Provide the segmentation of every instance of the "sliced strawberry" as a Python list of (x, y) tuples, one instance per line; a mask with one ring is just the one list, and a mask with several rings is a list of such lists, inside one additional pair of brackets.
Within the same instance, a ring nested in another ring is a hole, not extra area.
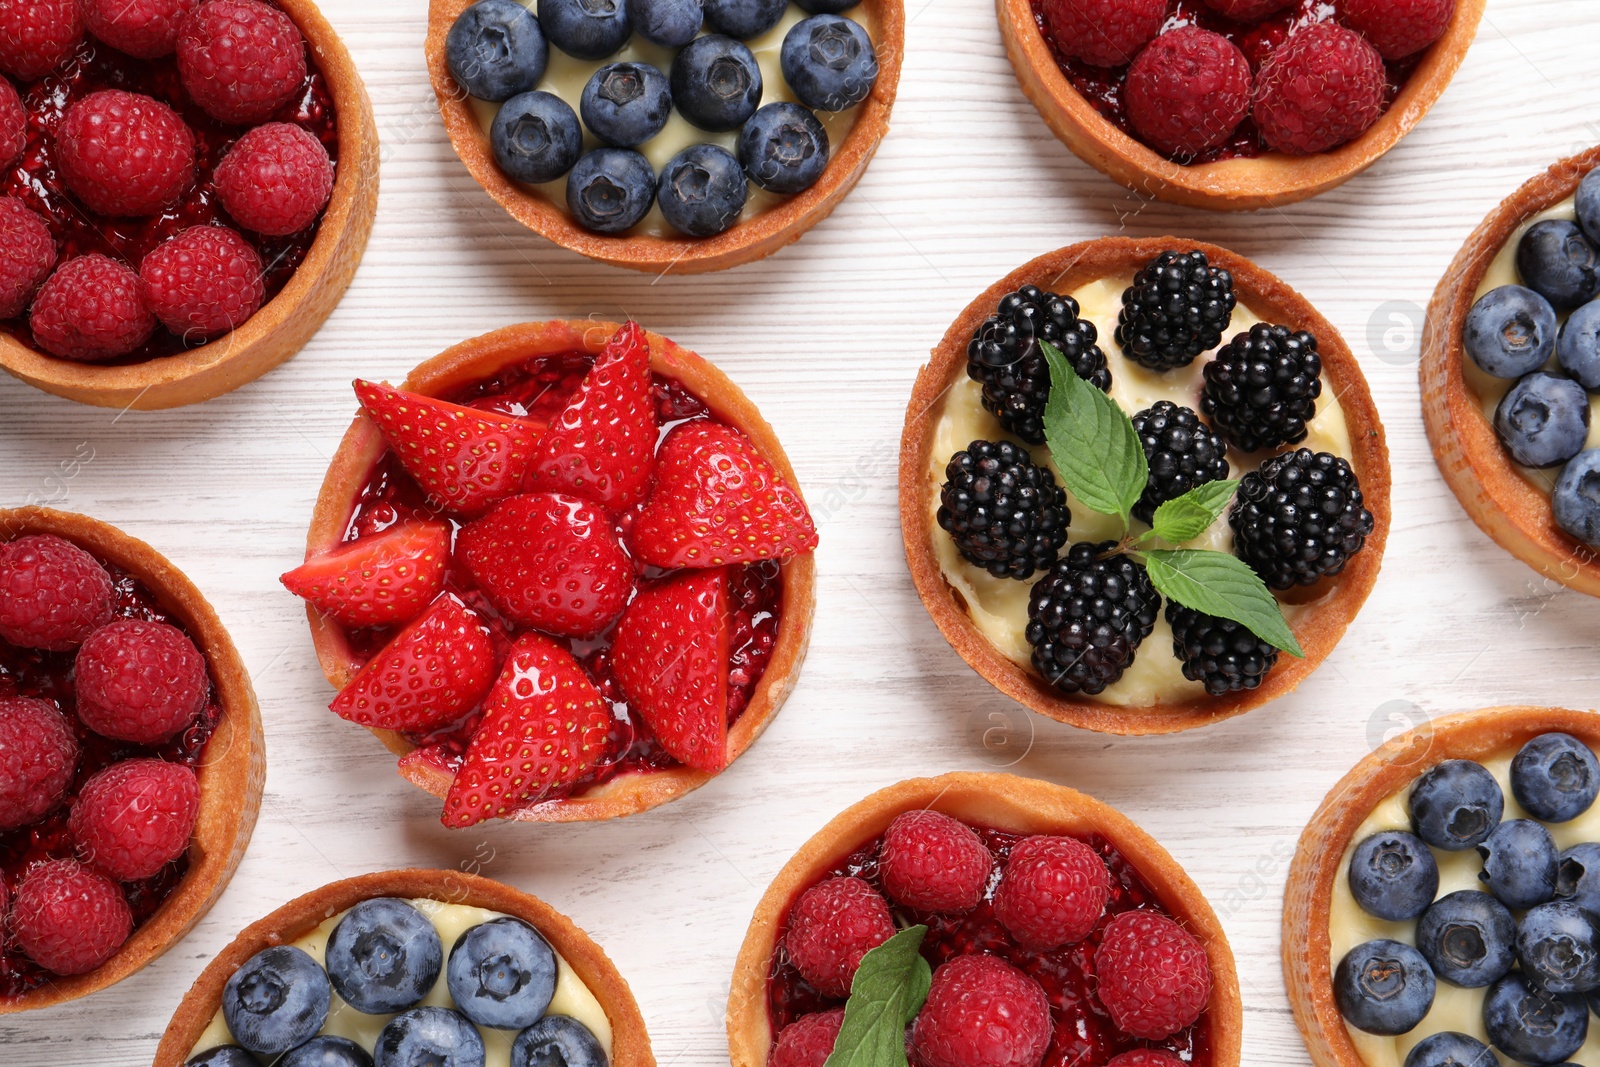
[(520, 419), (463, 406), (357, 379), (354, 390), (366, 414), (374, 420), (404, 467), (441, 510), (464, 515), (480, 514), (496, 502), (516, 493), (526, 478), (539, 434), (539, 425)]
[(644, 329), (632, 320), (617, 330), (565, 407), (541, 439), (532, 463), (531, 489), (574, 493), (615, 512), (629, 508), (643, 499), (652, 471), (658, 431), (651, 380), (649, 347)]
[(448, 791), (441, 819), (445, 827), (466, 828), (490, 818), (503, 818), (560, 787), (571, 785), (598, 762), (606, 751), (611, 716), (601, 695), (569, 652), (547, 637), (529, 632), (518, 639), (485, 704), (483, 720)]
[(727, 707), (729, 660), (728, 571), (724, 568), (688, 572), (638, 594), (623, 615), (615, 632), (611, 657), (613, 669), (632, 710), (641, 714), (668, 753), (689, 767), (714, 774), (727, 764)]
[(281, 576), (281, 581), (291, 592), (307, 600), (315, 609), (347, 627), (358, 628), (404, 622), (417, 616), (442, 592), (449, 558), (450, 528), (442, 523), (406, 520), (380, 533), (341, 544)]
[(568, 494), (531, 492), (496, 504), (489, 514), (463, 527), (457, 536), (456, 555), (502, 613), (519, 624), (559, 635), (586, 638), (597, 636), (623, 610), (634, 585), (634, 569), (605, 514), (593, 504)]
[(769, 559), (783, 559), (812, 550), (818, 543), (815, 525), (801, 497), (756, 450), (748, 438), (731, 426), (706, 420), (684, 423), (670, 431), (657, 456), (656, 486), (631, 530), (631, 546), (637, 559), (663, 568), (704, 568)]
[(495, 645), (476, 614), (445, 595), (386, 645), (337, 696), (329, 708), (341, 717), (366, 727), (423, 732), (454, 722), (481, 700), (495, 681)]

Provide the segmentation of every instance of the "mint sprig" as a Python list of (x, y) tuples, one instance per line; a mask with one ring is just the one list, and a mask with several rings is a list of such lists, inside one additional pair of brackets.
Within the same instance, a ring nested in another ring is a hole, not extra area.
[(1125, 524), (1148, 479), (1148, 466), (1144, 450), (1128, 416), (1117, 403), (1099, 389), (1078, 376), (1059, 349), (1046, 341), (1039, 344), (1051, 370), (1051, 387), (1043, 419), (1048, 447), (1072, 494), (1097, 513), (1120, 516)]
[(1201, 536), (1226, 510), (1239, 484), (1237, 480), (1220, 480), (1203, 484), (1158, 506), (1153, 516), (1151, 527), (1154, 536), (1171, 544), (1182, 544)]
[(928, 927), (919, 924), (903, 930), (867, 953), (862, 959), (852, 984), (841, 1029), (824, 1067), (909, 1067), (905, 1051), (905, 1030), (921, 1008), (931, 987), (932, 969), (919, 952)]

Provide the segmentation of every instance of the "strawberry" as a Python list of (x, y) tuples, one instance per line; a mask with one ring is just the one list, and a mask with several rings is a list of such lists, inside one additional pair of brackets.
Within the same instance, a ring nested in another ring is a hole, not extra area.
[(652, 388), (649, 347), (644, 329), (632, 320), (617, 330), (565, 407), (540, 440), (533, 462), (528, 489), (574, 493), (615, 512), (629, 508), (643, 499), (651, 476), (658, 431)]
[(365, 412), (377, 425), (405, 468), (440, 509), (464, 515), (479, 515), (496, 502), (516, 493), (527, 475), (539, 433), (537, 425), (518, 418), (467, 407), (357, 379), (354, 390)]
[(282, 584), (323, 613), (346, 627), (357, 628), (403, 622), (418, 616), (443, 590), (450, 549), (450, 528), (441, 522), (403, 521), (380, 533), (341, 544), (281, 576)]
[(476, 614), (445, 595), (387, 644), (336, 697), (329, 708), (339, 716), (363, 726), (416, 732), (434, 729), (458, 719), (481, 700), (493, 684), (495, 673), (494, 644)]
[(625, 607), (634, 585), (634, 569), (604, 512), (581, 498), (559, 493), (530, 493), (501, 502), (486, 515), (462, 528), (457, 537), (457, 557), (501, 612), (519, 624), (564, 636), (591, 638), (603, 631)]
[(449, 828), (466, 828), (490, 818), (501, 818), (561, 787), (571, 785), (597, 763), (606, 750), (611, 717), (603, 698), (569, 651), (543, 635), (528, 633), (518, 639), (485, 704), (483, 720), (449, 789), (441, 821)]
[(689, 767), (714, 774), (727, 764), (727, 699), (729, 660), (728, 576), (726, 568), (687, 572), (651, 589), (641, 591), (622, 616), (615, 633), (611, 657), (615, 673), (631, 709), (641, 714), (668, 753)]
[(815, 525), (799, 493), (784, 480), (743, 433), (724, 424), (701, 420), (679, 425), (669, 433), (659, 452), (655, 487), (631, 531), (631, 543), (635, 556), (645, 563), (666, 568), (704, 568), (769, 559), (782, 559), (814, 549), (818, 542)]

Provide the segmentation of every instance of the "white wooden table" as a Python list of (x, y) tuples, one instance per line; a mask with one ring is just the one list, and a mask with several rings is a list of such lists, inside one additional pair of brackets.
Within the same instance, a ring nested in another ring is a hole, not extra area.
[[(908, 54), (892, 131), (857, 191), (799, 244), (755, 266), (694, 278), (644, 276), (593, 264), (521, 230), (477, 187), (448, 146), (423, 69), (424, 2), (324, 1), (368, 82), (384, 143), (383, 193), (368, 256), (338, 311), (297, 359), (230, 396), (176, 412), (125, 415), (74, 405), (0, 378), (0, 506), (36, 499), (110, 520), (162, 549), (209, 594), (251, 667), (266, 721), (270, 775), (254, 843), (224, 897), (186, 941), (141, 973), (83, 1002), (0, 1020), (0, 1063), (13, 1067), (147, 1064), (173, 1008), (203, 966), (243, 926), (292, 897), (344, 876), (404, 865), (470, 866), (545, 898), (589, 930), (631, 980), (664, 1066), (726, 1064), (722, 1019), (731, 966), (759, 893), (796, 847), (843, 806), (904, 776), (1002, 765), (1084, 790), (1122, 809), (1164, 842), (1209, 894), (1233, 939), (1246, 1001), (1245, 1061), (1253, 1065), (1308, 1063), (1289, 1014), (1278, 965), (1279, 900), (1296, 836), (1327, 788), (1401, 720), (1510, 701), (1592, 707), (1600, 674), (1600, 603), (1547, 584), (1476, 531), (1435, 472), (1419, 416), (1414, 337), (1383, 337), (1393, 311), (1416, 317), (1464, 236), (1505, 194), (1556, 159), (1600, 141), (1599, 35), (1591, 0), (1493, 0), (1464, 68), (1425, 122), (1371, 171), (1327, 196), (1277, 211), (1234, 217), (1140, 201), (1081, 162), (1053, 138), (1021, 95), (1001, 49), (991, 6), (981, 0), (908, 0)], [(376, 740), (325, 711), (332, 693), (316, 666), (302, 610), (275, 579), (301, 559), (305, 526), (328, 459), (355, 406), (348, 385), (356, 375), (399, 381), (412, 365), (460, 339), (518, 320), (630, 315), (720, 363), (761, 406), (784, 440), (821, 526), (819, 607), (809, 662), (784, 712), (754, 750), (707, 788), (661, 810), (608, 825), (442, 829), (437, 802), (402, 782)], [(1113, 740), (1036, 718), (995, 693), (950, 651), (917, 601), (902, 560), (895, 487), (899, 429), (914, 373), (957, 312), (993, 280), (1048, 248), (1114, 232), (1185, 235), (1234, 247), (1288, 280), (1322, 308), (1360, 357), (1387, 426), (1394, 468), (1394, 525), (1383, 574), (1364, 612), (1320, 671), (1292, 697), (1208, 730), (1160, 740)], [(1009, 724), (1004, 752), (982, 745), (993, 714)], [(56, 473), (81, 448), (94, 459), (63, 485)]]

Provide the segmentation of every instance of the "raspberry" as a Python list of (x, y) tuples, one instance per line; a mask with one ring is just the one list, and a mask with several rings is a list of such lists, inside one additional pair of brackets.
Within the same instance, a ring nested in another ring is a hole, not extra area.
[(1438, 40), (1447, 28), (1455, 7), (1455, 0), (1340, 0), (1339, 11), (1342, 21), (1365, 37), (1386, 60), (1397, 60), (1415, 54)]
[(809, 888), (800, 897), (791, 912), (785, 942), (788, 955), (802, 976), (826, 997), (846, 997), (862, 956), (894, 935), (895, 928), (884, 899), (868, 883), (858, 877), (831, 877)]
[(1285, 43), (1272, 51), (1256, 81), (1252, 114), (1263, 137), (1272, 148), (1291, 155), (1307, 155), (1338, 147), (1367, 130), (1384, 111), (1386, 75), (1381, 55), (1365, 39), (1353, 31), (1330, 21), (1308, 24), (1293, 31)]
[(145, 59), (151, 59), (171, 54), (175, 49), (180, 27), (199, 0), (79, 0), (79, 5), (86, 28), (104, 43), (129, 55)]
[(1102, 858), (1085, 843), (1069, 837), (1032, 836), (1015, 846), (995, 894), (994, 907), (996, 916), (1021, 946), (1038, 951), (1048, 951), (1080, 941), (1089, 935), (1100, 920), (1111, 891), (1110, 874)]
[(1238, 22), (1255, 22), (1289, 5), (1292, 0), (1204, 0), (1207, 6), (1218, 13)]
[(0, 5), (0, 70), (26, 82), (39, 77), (56, 67), (75, 50), (82, 38), (83, 25), (76, 0), (12, 0)]
[(0, 319), (12, 318), (21, 314), (41, 282), (47, 277), (55, 264), (56, 252), (54, 240), (46, 221), (15, 198), (0, 198)]
[(39, 966), (64, 977), (89, 972), (109, 960), (126, 940), (132, 928), (132, 914), (118, 884), (77, 861), (64, 859), (42, 862), (28, 869), (16, 887), (11, 916), (12, 930), (17, 944)]
[(149, 878), (186, 852), (199, 809), (199, 786), (194, 772), (185, 766), (156, 759), (131, 759), (100, 770), (83, 787), (69, 817), (69, 828), (81, 859), (121, 882)]
[(1249, 110), (1252, 77), (1249, 62), (1239, 48), (1222, 35), (1190, 25), (1160, 35), (1137, 55), (1126, 76), (1125, 98), (1129, 120), (1139, 137), (1160, 152), (1179, 159), (1192, 159), (1228, 140)]
[(113, 580), (98, 560), (78, 546), (54, 535), (28, 535), (0, 547), (0, 637), (15, 646), (61, 651), (74, 649), (112, 617)]
[(205, 658), (182, 631), (167, 623), (120, 618), (97, 631), (82, 645), (75, 662), (79, 718), (92, 730), (105, 737), (145, 744), (156, 744), (173, 736), (197, 717), (208, 695), (209, 681)]
[(140, 268), (148, 306), (170, 331), (187, 340), (213, 337), (238, 327), (258, 311), (265, 297), (261, 260), (254, 248), (236, 232), (223, 226), (191, 226), (147, 254)]
[(79, 749), (67, 720), (50, 702), (26, 697), (0, 699), (0, 831), (13, 830), (42, 818), (60, 803), (77, 768)]
[(1118, 1028), (1132, 1037), (1159, 1040), (1193, 1023), (1204, 1009), (1211, 991), (1211, 975), (1205, 949), (1197, 939), (1171, 919), (1148, 911), (1128, 911), (1117, 916), (1105, 928), (1094, 959), (1099, 999)]
[(885, 892), (898, 903), (919, 910), (940, 913), (965, 913), (978, 906), (994, 866), (994, 858), (975, 831), (952, 817), (930, 810), (904, 812), (893, 820), (885, 833), (880, 858), (880, 871)]
[(1108, 1061), (1106, 1067), (1189, 1067), (1186, 1063), (1176, 1055), (1164, 1049), (1142, 1048), (1122, 1053)]
[(1049, 39), (1059, 51), (1093, 66), (1116, 67), (1129, 63), (1144, 45), (1155, 36), (1166, 19), (1168, 0), (1043, 0), (1044, 28)]
[(79, 100), (68, 109), (56, 131), (59, 164), (64, 182), (92, 211), (106, 216), (140, 216), (152, 214), (176, 200), (190, 185), (194, 173), (195, 147), (192, 131), (170, 107), (150, 97), (119, 90), (103, 90)]
[(783, 1029), (768, 1061), (767, 1067), (823, 1067), (834, 1048), (844, 1017), (844, 1008), (810, 1014), (793, 1021)]
[(243, 228), (269, 236), (286, 236), (300, 232), (312, 224), (329, 202), (334, 180), (334, 166), (324, 145), (306, 130), (288, 123), (272, 123), (253, 129), (238, 140), (214, 170), (215, 187), (225, 209)]
[(205, 112), (225, 123), (251, 124), (265, 122), (301, 88), (307, 73), (304, 37), (286, 13), (258, 0), (207, 0), (184, 22), (177, 44), (177, 65), (184, 87)]
[(1052, 1030), (1049, 1004), (1044, 990), (1036, 980), (999, 958), (982, 953), (956, 957), (936, 969), (926, 1002), (913, 1025), (910, 1041), (917, 1062), (924, 1067), (1037, 1067), (1049, 1046)]
[(128, 354), (146, 342), (155, 328), (155, 320), (145, 305), (140, 278), (124, 265), (98, 253), (74, 258), (61, 265), (40, 289), (29, 316), (35, 341), (47, 351), (59, 357), (86, 362), (100, 362)]
[(8, 168), (20, 159), (26, 148), (27, 138), (27, 115), (18, 92), (8, 79), (0, 76), (0, 168)]

